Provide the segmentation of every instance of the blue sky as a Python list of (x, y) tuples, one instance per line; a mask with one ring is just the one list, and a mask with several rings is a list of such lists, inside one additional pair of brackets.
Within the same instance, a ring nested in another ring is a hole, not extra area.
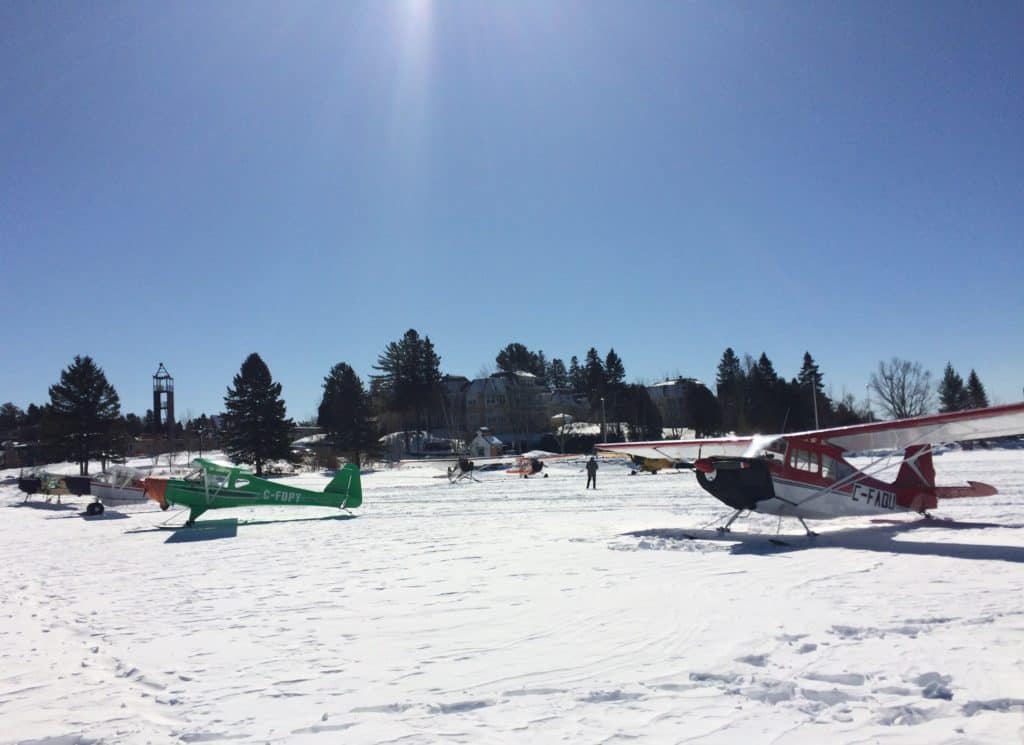
[(1024, 7), (1020, 3), (622, 2), (5, 3), (0, 8), (0, 236), (3, 269), (0, 401), (39, 404), (75, 354), (91, 354), (121, 394), (123, 409), (142, 414), (151, 402), (151, 376), (162, 360), (176, 380), (178, 414), (220, 411), (225, 390), (249, 352), (258, 351), (282, 385), (291, 416), (315, 413), (323, 377), (334, 363), (348, 361), (366, 381), (385, 344), (413, 327), (434, 340), (444, 371), (475, 377), (512, 340), (562, 359), (615, 347), (633, 381), (683, 374), (711, 381), (724, 348), (770, 356), (781, 375), (794, 376), (809, 349), (836, 397), (846, 390), (862, 399), (870, 372), (891, 356), (919, 361), (938, 378), (948, 359), (964, 376), (975, 367), (994, 401), (1021, 400), (1024, 370)]

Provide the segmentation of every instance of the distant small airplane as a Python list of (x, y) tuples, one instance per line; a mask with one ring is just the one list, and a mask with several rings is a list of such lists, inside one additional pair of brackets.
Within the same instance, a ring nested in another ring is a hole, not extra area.
[(455, 483), (462, 480), (467, 479), (475, 481), (479, 481), (474, 474), (475, 466), (474, 462), (465, 457), (460, 457), (455, 466), (447, 468), (447, 475), (450, 483)]
[(634, 468), (631, 473), (644, 472), (654, 474), (661, 470), (672, 468), (692, 468), (692, 464), (685, 461), (674, 462), (664, 458), (654, 458), (638, 456), (633, 455), (631, 459), (633, 462)]
[[(539, 457), (525, 456), (518, 456), (514, 466), (505, 472), (509, 474), (519, 475), (523, 478), (527, 478), (532, 475), (537, 474), (542, 472), (545, 466), (544, 462)], [(545, 478), (548, 474), (543, 474)]]
[[(731, 438), (599, 444), (598, 451), (692, 463), (700, 486), (735, 511), (719, 531), (725, 533), (744, 510), (797, 518), (809, 535), (813, 535), (804, 520), (916, 511), (930, 518), (927, 510), (936, 508), (940, 499), (990, 496), (998, 493), (993, 486), (968, 480), (968, 486), (936, 487), (932, 445), (1024, 434), (1024, 403), (787, 434)], [(842, 458), (845, 452), (903, 450), (903, 459), (894, 482), (886, 483), (870, 475), (888, 467), (889, 454), (877, 457), (861, 471)]]
[(157, 502), (164, 511), (173, 503), (190, 508), (189, 517), (185, 524), (191, 527), (199, 516), (208, 510), (235, 507), (265, 505), (294, 505), (354, 508), (362, 504), (362, 496), (359, 469), (355, 464), (346, 464), (326, 486), (322, 493), (260, 478), (243, 469), (222, 466), (203, 459), (197, 459), (192, 462), (194, 470), (182, 479), (149, 477), (144, 480), (144, 492), (148, 499)]

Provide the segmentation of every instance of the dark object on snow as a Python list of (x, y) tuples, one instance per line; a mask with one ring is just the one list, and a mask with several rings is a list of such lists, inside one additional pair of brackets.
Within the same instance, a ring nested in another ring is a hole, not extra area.
[(598, 464), (595, 457), (592, 455), (586, 465), (587, 477), (587, 484), (585, 488), (591, 488), (591, 484), (596, 491), (596, 472), (598, 469)]
[(473, 461), (463, 457), (458, 460), (457, 466), (446, 469), (450, 483), (454, 483), (465, 478), (476, 480), (473, 474), (475, 467)]
[(41, 490), (42, 484), (42, 480), (37, 477), (30, 477), (26, 478), (18, 478), (18, 489), (26, 494), (26, 502), (29, 496), (37, 493)]
[(66, 476), (64, 479), (65, 486), (70, 493), (80, 496), (91, 494), (91, 478), (80, 476)]

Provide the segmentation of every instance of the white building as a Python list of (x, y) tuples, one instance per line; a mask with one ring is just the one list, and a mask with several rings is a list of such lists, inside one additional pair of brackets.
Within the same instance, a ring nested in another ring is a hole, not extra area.
[(472, 441), (469, 448), (471, 457), (493, 457), (502, 455), (504, 450), (504, 443), (499, 439), (490, 433), (488, 427), (481, 427)]

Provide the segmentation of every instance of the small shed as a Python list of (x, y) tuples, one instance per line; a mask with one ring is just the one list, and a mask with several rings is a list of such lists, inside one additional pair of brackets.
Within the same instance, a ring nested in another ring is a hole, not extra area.
[(476, 435), (470, 443), (470, 455), (473, 457), (492, 457), (503, 455), (504, 443), (492, 434), (487, 427), (483, 427), (478, 430)]

